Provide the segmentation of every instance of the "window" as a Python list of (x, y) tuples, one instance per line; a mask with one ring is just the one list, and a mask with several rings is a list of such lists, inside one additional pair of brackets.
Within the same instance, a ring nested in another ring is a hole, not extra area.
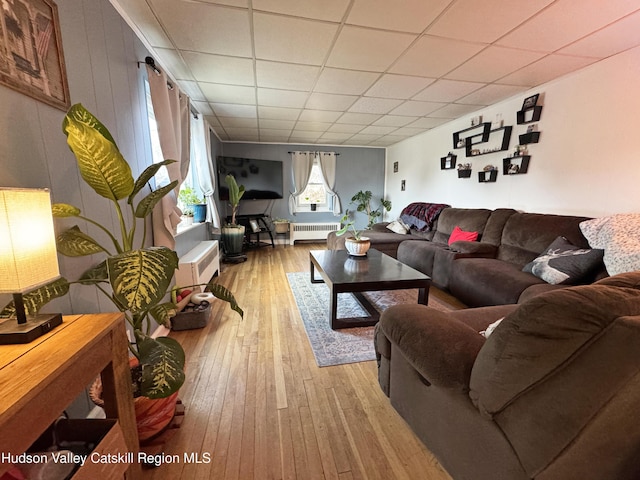
[[(316, 159), (313, 164), (308, 184), (303, 192), (297, 199), (297, 205), (296, 212), (318, 211), (325, 212), (332, 210), (332, 197), (327, 194), (319, 161)], [(311, 206), (315, 204), (315, 208)]]
[[(145, 87), (146, 102), (149, 127), (153, 162), (158, 163), (162, 162), (164, 159), (159, 139), (158, 130), (151, 98), (150, 90), (148, 81), (145, 79), (144, 83)], [(161, 187), (170, 183), (169, 175), (166, 168), (160, 168), (155, 176), (156, 188)]]

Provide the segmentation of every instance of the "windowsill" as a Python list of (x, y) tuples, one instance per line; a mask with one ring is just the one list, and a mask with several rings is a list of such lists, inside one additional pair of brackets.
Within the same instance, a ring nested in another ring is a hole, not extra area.
[(332, 211), (330, 208), (325, 206), (319, 207), (314, 211), (310, 209), (310, 207), (302, 205), (304, 206), (297, 206), (295, 212), (296, 213), (331, 213)]
[(179, 235), (197, 227), (204, 224), (206, 222), (197, 223), (185, 224), (181, 223), (177, 225), (177, 235)]

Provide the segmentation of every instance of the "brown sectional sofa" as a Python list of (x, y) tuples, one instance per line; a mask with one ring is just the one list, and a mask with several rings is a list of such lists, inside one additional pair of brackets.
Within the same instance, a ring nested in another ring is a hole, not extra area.
[[(563, 285), (550, 285), (533, 274), (522, 271), (523, 267), (543, 252), (557, 237), (562, 236), (579, 248), (590, 248), (578, 225), (588, 217), (516, 212), (512, 209), (480, 209), (446, 208), (440, 214), (432, 230), (428, 232), (417, 232), (411, 229), (410, 234), (396, 234), (385, 228), (387, 224), (379, 224), (365, 234), (370, 238), (373, 247), (430, 276), (434, 285), (450, 292), (469, 307), (514, 304), (546, 291), (567, 287)], [(460, 241), (448, 246), (448, 240), (456, 225), (466, 231), (479, 232), (478, 242)], [(580, 282), (588, 284), (608, 274), (602, 262), (591, 274)], [(344, 249), (345, 236), (339, 237), (333, 233), (328, 236), (327, 245), (329, 249)]]
[[(593, 284), (545, 292), (520, 304), (466, 309), (446, 313), (421, 305), (398, 305), (386, 309), (376, 327), (375, 340), (380, 385), (396, 409), (455, 480), (630, 480), (640, 478), (640, 431), (635, 420), (640, 409), (640, 294), (640, 271), (606, 278)], [(502, 321), (487, 339), (478, 333), (503, 316)]]

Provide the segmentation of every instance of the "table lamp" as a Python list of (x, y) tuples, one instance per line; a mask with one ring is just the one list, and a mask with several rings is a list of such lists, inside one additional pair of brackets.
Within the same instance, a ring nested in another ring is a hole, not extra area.
[(62, 314), (26, 315), (22, 294), (57, 279), (60, 275), (58, 265), (50, 197), (49, 191), (45, 189), (28, 189), (0, 187), (0, 293), (12, 293), (14, 301), (17, 318), (0, 319), (0, 344), (29, 343), (62, 323)]

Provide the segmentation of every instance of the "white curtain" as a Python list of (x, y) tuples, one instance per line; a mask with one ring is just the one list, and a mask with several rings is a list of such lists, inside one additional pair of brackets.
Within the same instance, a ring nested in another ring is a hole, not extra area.
[(180, 221), (182, 212), (177, 206), (177, 196), (180, 185), (188, 172), (190, 151), (189, 140), (189, 98), (174, 85), (172, 89), (168, 88), (168, 78), (164, 72), (158, 73), (147, 65), (148, 79), (152, 103), (158, 130), (159, 140), (164, 158), (177, 161), (167, 167), (170, 181), (178, 180), (178, 185), (172, 193), (165, 196), (154, 209), (152, 218), (153, 222), (154, 245), (175, 248), (175, 241), (176, 227)]
[(300, 196), (307, 186), (313, 165), (315, 156), (315, 152), (292, 152), (292, 169), (294, 192), (289, 195), (289, 210), (290, 214), (295, 215), (296, 211), (296, 199)]
[(213, 196), (215, 189), (215, 176), (211, 154), (211, 141), (208, 123), (204, 119), (202, 115), (198, 115), (196, 119), (193, 115), (191, 121), (192, 135), (191, 156), (197, 179), (200, 188), (203, 193), (207, 207), (207, 211), (206, 222), (210, 222), (212, 227), (216, 229), (220, 228), (220, 220)]
[(335, 186), (336, 166), (336, 154), (333, 152), (319, 152), (319, 161), (324, 181), (324, 185), (327, 193), (333, 197), (333, 214), (337, 216), (341, 211), (341, 206), (339, 198), (336, 192), (333, 190)]

